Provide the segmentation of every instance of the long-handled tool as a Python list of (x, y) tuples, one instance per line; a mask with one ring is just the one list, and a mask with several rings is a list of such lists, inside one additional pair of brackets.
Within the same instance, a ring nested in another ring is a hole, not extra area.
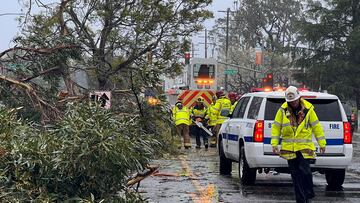
[(213, 136), (213, 134), (210, 130), (205, 127), (204, 126), (202, 123), (203, 122), (194, 121), (195, 124), (202, 129), (208, 134), (211, 136)]

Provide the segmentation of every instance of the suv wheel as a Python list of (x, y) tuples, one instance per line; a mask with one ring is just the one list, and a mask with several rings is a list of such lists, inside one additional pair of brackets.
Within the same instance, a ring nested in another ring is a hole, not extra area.
[(241, 184), (246, 185), (253, 185), (256, 179), (256, 169), (254, 169), (250, 168), (247, 162), (245, 154), (244, 146), (242, 146), (240, 147), (239, 164), (239, 168), (238, 166), (239, 171), (239, 175)]
[(218, 144), (219, 150), (220, 166), (220, 174), (223, 175), (230, 175), (232, 170), (232, 161), (229, 159), (225, 157), (225, 153), (224, 153), (222, 141), (219, 141)]
[(345, 169), (329, 169), (325, 171), (325, 175), (327, 183), (330, 187), (341, 187), (344, 182), (345, 176)]

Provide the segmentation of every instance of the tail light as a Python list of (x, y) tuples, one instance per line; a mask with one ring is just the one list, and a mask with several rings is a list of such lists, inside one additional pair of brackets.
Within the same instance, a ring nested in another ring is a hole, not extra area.
[(344, 144), (351, 144), (352, 142), (352, 140), (351, 127), (349, 122), (344, 122), (343, 125), (344, 140)]
[(264, 121), (260, 120), (257, 120), (255, 124), (254, 132), (253, 137), (253, 138), (255, 142), (263, 142), (264, 138)]

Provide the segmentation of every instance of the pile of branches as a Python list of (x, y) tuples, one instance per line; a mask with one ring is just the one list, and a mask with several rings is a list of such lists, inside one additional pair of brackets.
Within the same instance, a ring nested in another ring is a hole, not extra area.
[(67, 105), (63, 119), (45, 128), (40, 129), (32, 122), (28, 122), (17, 118), (17, 109), (10, 109), (0, 108), (0, 201), (5, 202), (15, 202), (36, 201), (45, 202), (80, 200), (112, 201), (126, 199), (126, 187), (129, 171), (142, 171), (147, 164), (161, 146), (154, 136), (150, 136), (138, 128), (139, 121), (125, 116), (121, 117), (95, 105), (76, 103)]

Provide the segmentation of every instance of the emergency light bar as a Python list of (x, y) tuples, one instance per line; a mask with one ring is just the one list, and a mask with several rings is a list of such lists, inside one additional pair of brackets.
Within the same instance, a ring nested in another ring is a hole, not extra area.
[(195, 81), (197, 82), (195, 83), (200, 84), (212, 84), (215, 82), (212, 80), (200, 79)]

